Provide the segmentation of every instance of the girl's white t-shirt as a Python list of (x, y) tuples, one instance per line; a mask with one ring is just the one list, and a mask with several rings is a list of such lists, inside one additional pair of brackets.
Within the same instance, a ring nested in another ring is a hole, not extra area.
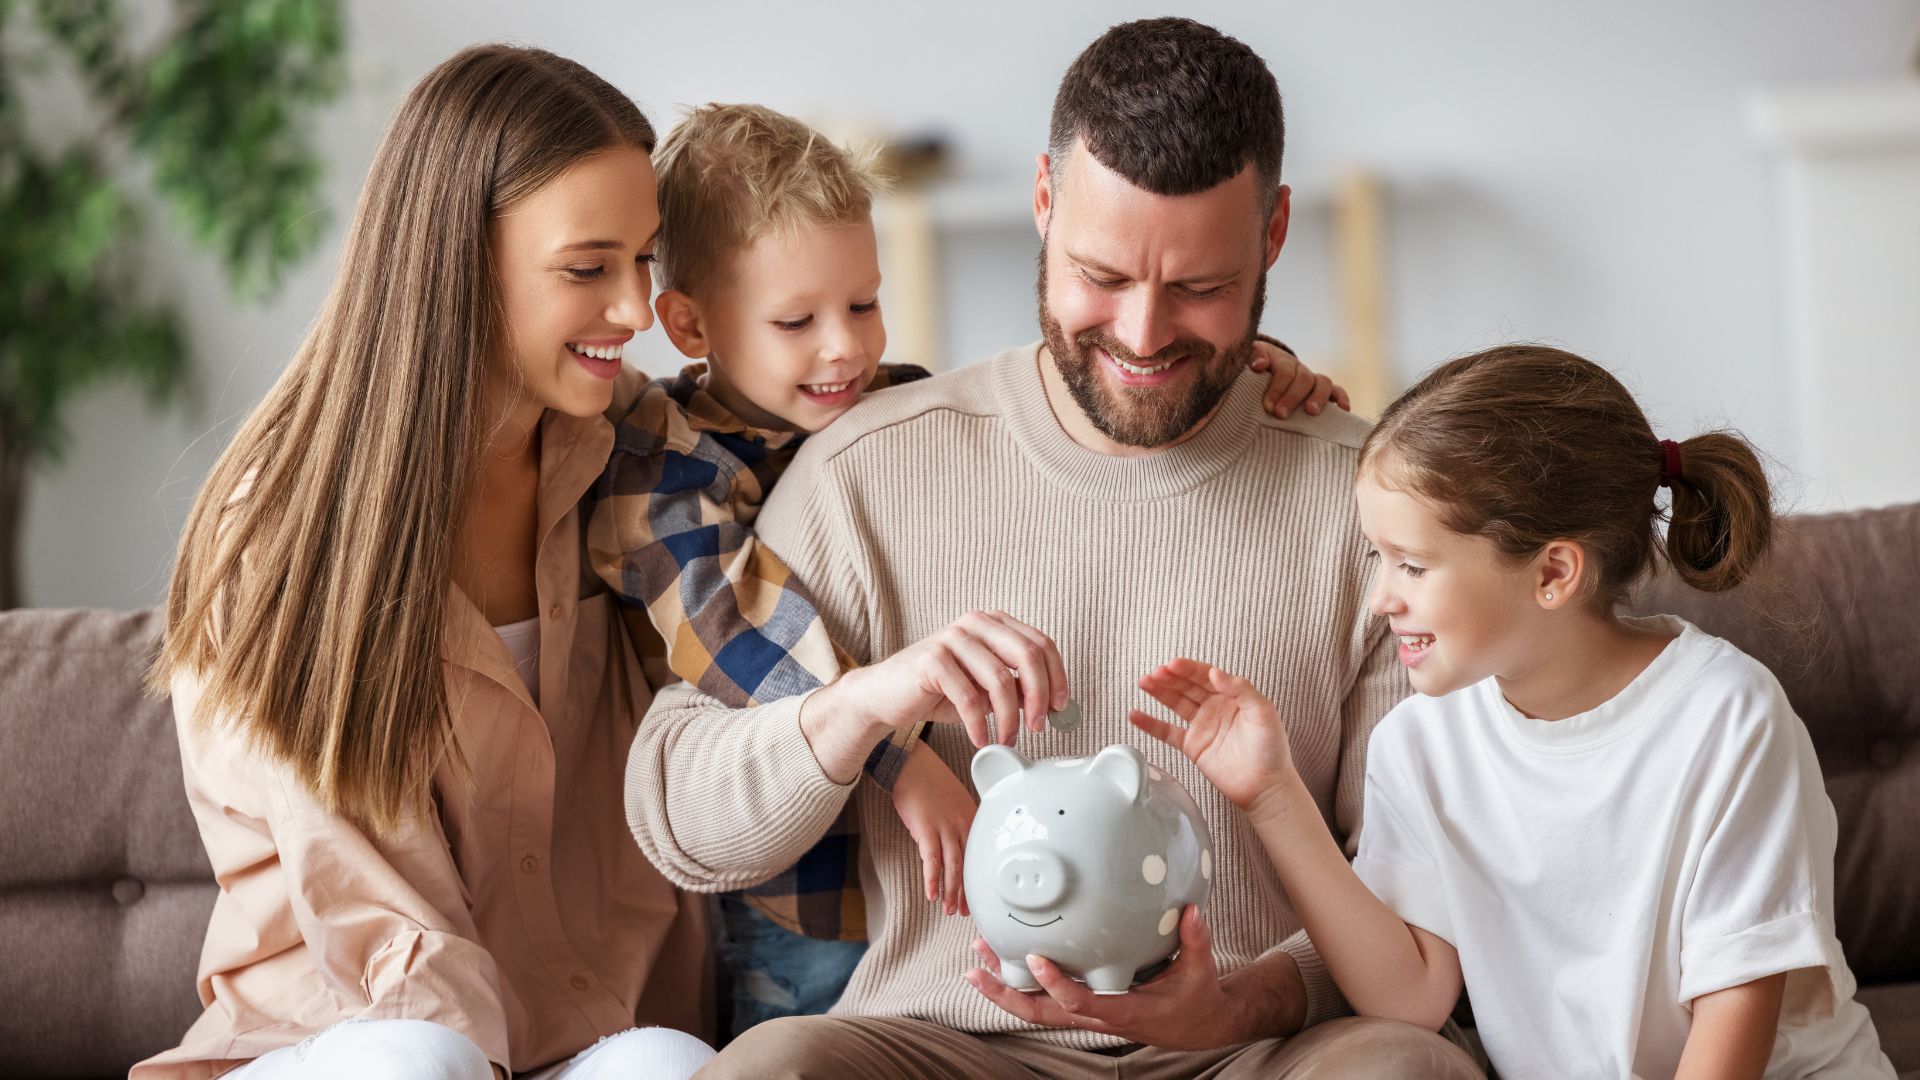
[(1440, 698), (1414, 696), (1392, 710), (1371, 735), (1356, 873), (1401, 918), (1456, 946), (1478, 1029), (1501, 1078), (1672, 1078), (1688, 1034), (1693, 998), (1784, 971), (1791, 972), (1767, 1077), (1894, 1077), (1833, 932), (1833, 871), (1837, 823), (1809, 737), (1772, 674), (1738, 649), (1674, 617), (1635, 621), (1677, 636), (1626, 689), (1591, 712), (1558, 721), (1530, 720), (1507, 703), (1493, 678)]

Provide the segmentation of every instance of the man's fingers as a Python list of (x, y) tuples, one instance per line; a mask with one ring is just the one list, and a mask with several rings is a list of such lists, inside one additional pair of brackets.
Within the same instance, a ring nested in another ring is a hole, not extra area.
[(1333, 401), (1341, 408), (1347, 411), (1351, 411), (1351, 400), (1350, 395), (1344, 387), (1335, 386), (1333, 392)]
[(997, 653), (978, 636), (970, 633), (955, 636), (950, 645), (951, 650), (973, 681), (985, 692), (994, 720), (993, 740), (1011, 746), (1017, 733), (1021, 690), (1017, 679)]
[[(975, 629), (980, 639), (1017, 677), (1021, 708), (1031, 726), (1037, 731), (1055, 696), (1054, 672), (1057, 667), (1061, 672), (1060, 679), (1064, 684), (1064, 670), (1057, 660), (1057, 650), (1048, 638), (1003, 612), (986, 613)], [(1008, 714), (1009, 724), (1017, 724), (1018, 715)], [(1052, 663), (1047, 657), (1050, 651), (1056, 656)]]
[(1067, 1012), (1082, 1016), (1091, 1010), (1096, 997), (1089, 988), (1068, 976), (1049, 960), (1039, 956), (1030, 954), (1026, 958), (1027, 968), (1045, 992)]
[[(965, 972), (966, 980), (986, 997), (1007, 1012), (1031, 1024), (1052, 1028), (1076, 1027), (1099, 1031), (1105, 1031), (1105, 1024), (1067, 1010), (1049, 993), (1031, 994), (1012, 989), (997, 977), (998, 964), (991, 970), (976, 968)], [(1042, 979), (1040, 973), (1031, 968), (1036, 979)]]
[(1045, 686), (1022, 687), (1031, 692), (1032, 700), (1038, 703), (1039, 716), (1029, 716), (1033, 729), (1037, 731), (1044, 725), (1046, 712), (1065, 708), (1069, 695), (1069, 690), (1063, 660), (1056, 644), (1048, 635), (1026, 623), (1002, 612), (997, 614), (1003, 625), (1026, 638), (1040, 650), (1040, 659), (1046, 668), (1047, 682)]
[(1183, 955), (1190, 955), (1197, 959), (1203, 959), (1211, 964), (1212, 952), (1212, 941), (1210, 927), (1202, 915), (1197, 905), (1188, 904), (1182, 914), (1180, 929), (1181, 950)]
[(975, 747), (984, 747), (991, 738), (986, 717), (986, 698), (948, 648), (941, 646), (931, 650), (925, 662), (931, 666), (936, 684), (964, 725)]
[(1034, 1025), (1058, 1028), (1072, 1026), (1070, 1021), (1064, 1021), (1049, 1015), (1059, 1011), (1057, 1006), (1043, 995), (1032, 995), (1015, 990), (1007, 986), (992, 972), (978, 967), (967, 971), (964, 976), (971, 985), (1001, 1009), (1022, 1020)]

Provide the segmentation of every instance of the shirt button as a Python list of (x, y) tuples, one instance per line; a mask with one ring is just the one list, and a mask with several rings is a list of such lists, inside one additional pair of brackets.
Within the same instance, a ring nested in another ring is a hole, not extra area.
[(538, 864), (538, 859), (536, 855), (528, 854), (521, 861), (521, 866), (524, 872), (530, 874), (536, 871)]
[(570, 982), (574, 989), (583, 991), (589, 988), (590, 982), (586, 976), (580, 974), (576, 974), (571, 977)]

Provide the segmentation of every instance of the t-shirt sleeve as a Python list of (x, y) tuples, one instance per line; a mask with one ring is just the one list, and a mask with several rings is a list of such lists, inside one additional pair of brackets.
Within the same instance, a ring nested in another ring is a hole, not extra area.
[(1408, 756), (1403, 733), (1411, 727), (1404, 705), (1395, 709), (1375, 730), (1366, 773), (1364, 798), (1366, 813), (1352, 867), (1365, 885), (1405, 922), (1423, 928), (1452, 944), (1456, 944), (1433, 844), (1432, 814), (1423, 807), (1423, 790), (1413, 770), (1401, 767), (1401, 761)]
[(1716, 718), (1742, 737), (1729, 737), (1721, 748), (1729, 760), (1710, 774), (1725, 780), (1701, 793), (1717, 799), (1719, 810), (1707, 819), (1695, 872), (1682, 900), (1679, 1003), (1781, 972), (1802, 972), (1789, 980), (1788, 1001), (1815, 1014), (1832, 1010), (1835, 984), (1847, 976), (1833, 929), (1830, 898), (1837, 825), (1807, 733), (1776, 684), (1765, 685), (1732, 697), (1727, 716)]

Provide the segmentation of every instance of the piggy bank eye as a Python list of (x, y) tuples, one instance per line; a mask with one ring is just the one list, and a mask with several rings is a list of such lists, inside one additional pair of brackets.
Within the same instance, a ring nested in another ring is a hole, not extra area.
[(1064, 816), (1065, 810), (1060, 808), (1057, 812), (1059, 816)]

